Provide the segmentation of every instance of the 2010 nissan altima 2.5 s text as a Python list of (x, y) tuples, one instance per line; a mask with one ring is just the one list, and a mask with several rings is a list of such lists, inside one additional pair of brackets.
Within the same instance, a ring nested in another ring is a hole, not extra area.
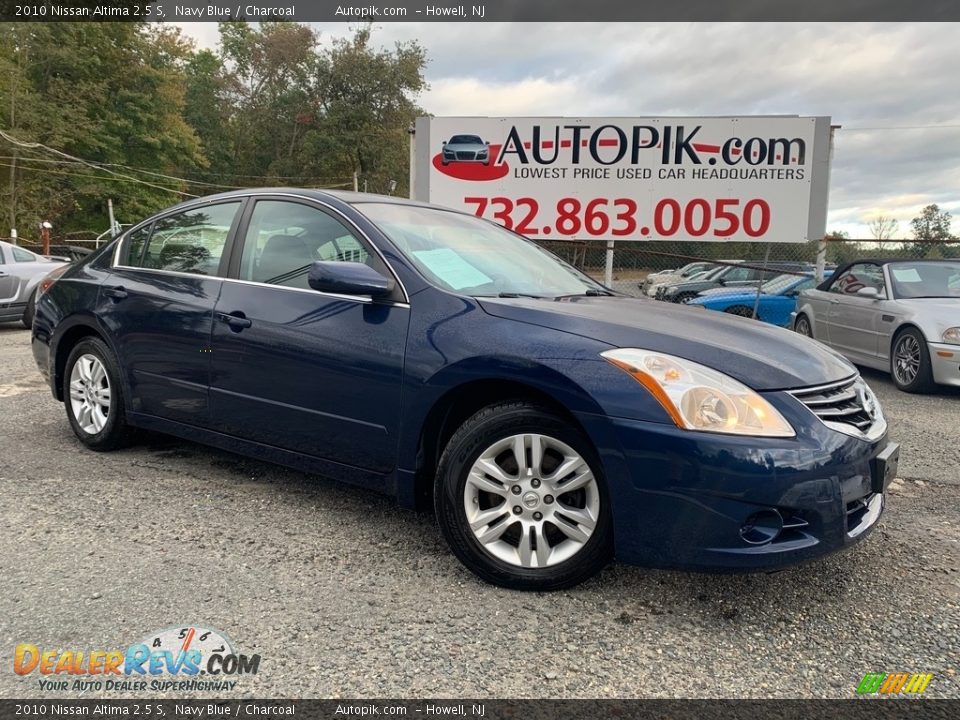
[(475, 216), (390, 197), (267, 188), (224, 194), (183, 203), (143, 222), (49, 282), (37, 301), (32, 343), (35, 358), (80, 440), (95, 451), (118, 448), (136, 427), (155, 430), (393, 494), (404, 507), (433, 506), (444, 536), (459, 559), (480, 577), (506, 587), (543, 590), (572, 586), (597, 572), (612, 558), (646, 566), (763, 571), (814, 558), (857, 542), (878, 521), (898, 457), (877, 400), (849, 362), (816, 341), (742, 318), (616, 295), (525, 239)]

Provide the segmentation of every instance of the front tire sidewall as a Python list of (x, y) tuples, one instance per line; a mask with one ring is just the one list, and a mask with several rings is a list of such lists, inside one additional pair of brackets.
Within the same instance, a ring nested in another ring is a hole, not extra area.
[[(63, 394), (67, 417), (76, 436), (88, 447), (95, 450), (111, 450), (123, 445), (128, 438), (129, 433), (127, 428), (123, 406), (124, 400), (120, 380), (120, 374), (112, 353), (107, 345), (101, 339), (89, 337), (80, 341), (70, 352), (63, 372)], [(96, 434), (91, 434), (82, 429), (74, 413), (70, 397), (70, 379), (75, 364), (80, 357), (88, 354), (96, 357), (104, 366), (110, 387), (111, 397), (111, 404), (104, 427)]]
[[(443, 453), (438, 467), (434, 496), (436, 515), (443, 534), (454, 553), (465, 566), (486, 581), (504, 587), (521, 590), (555, 590), (573, 586), (589, 578), (605, 566), (612, 558), (612, 526), (609, 497), (599, 460), (589, 441), (577, 430), (545, 410), (525, 403), (511, 403), (487, 408), (474, 415), (454, 434)], [(600, 497), (600, 510), (598, 522), (589, 540), (574, 556), (558, 564), (542, 568), (523, 568), (503, 561), (488, 553), (470, 530), (463, 504), (467, 476), (473, 464), (483, 451), (498, 440), (521, 433), (536, 433), (550, 436), (570, 446), (588, 463), (595, 477)]]
[[(897, 334), (891, 344), (890, 359), (890, 372), (891, 378), (898, 389), (910, 393), (922, 393), (931, 392), (935, 387), (932, 375), (932, 367), (927, 343), (922, 333), (914, 329), (910, 328)], [(897, 377), (895, 369), (897, 347), (906, 336), (912, 336), (919, 345), (920, 355), (920, 365), (914, 379), (909, 383), (903, 384)]]
[(806, 316), (802, 314), (798, 316), (795, 322), (794, 329), (797, 333), (809, 338), (813, 338), (812, 328)]

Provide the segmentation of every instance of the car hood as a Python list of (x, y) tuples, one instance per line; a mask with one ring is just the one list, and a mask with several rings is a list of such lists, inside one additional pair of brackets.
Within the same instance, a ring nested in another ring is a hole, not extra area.
[(856, 371), (850, 363), (826, 346), (794, 333), (749, 319), (645, 299), (614, 297), (584, 297), (559, 300), (547, 300), (520, 298), (484, 298), (478, 300), (485, 311), (494, 316), (580, 335), (617, 347), (632, 347), (676, 355), (718, 370), (757, 390), (789, 389), (830, 383), (851, 377)]
[(918, 315), (927, 315), (938, 318), (950, 317), (955, 322), (960, 322), (958, 315), (960, 311), (960, 297), (954, 298), (929, 298), (897, 299), (897, 303)]

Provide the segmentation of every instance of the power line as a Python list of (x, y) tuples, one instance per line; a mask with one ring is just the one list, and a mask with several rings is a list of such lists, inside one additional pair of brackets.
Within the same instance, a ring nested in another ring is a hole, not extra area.
[(97, 164), (49, 147), (41, 143), (27, 142), (15, 138), (0, 130), (0, 136), (15, 146), (34, 151), (43, 150), (87, 166), (95, 170), (101, 170), (110, 174), (126, 180), (187, 197), (200, 197), (197, 195), (174, 189), (117, 172)]
[[(248, 185), (233, 185), (218, 183), (214, 183), (169, 175), (132, 166), (113, 163), (94, 163), (99, 167), (117, 167), (136, 172), (195, 185), (218, 188), (235, 189), (246, 189)], [(268, 180), (307, 180), (324, 183), (333, 183), (341, 180), (344, 184), (352, 183), (352, 177), (343, 176), (335, 177), (319, 177), (308, 175), (292, 176), (270, 175), (246, 175), (197, 170), (199, 172), (226, 177), (238, 177)], [(0, 159), (14, 159), (32, 162), (69, 165), (85, 164), (77, 161), (45, 158), (0, 156)]]
[[(106, 177), (99, 175), (84, 173), (78, 173), (59, 170), (54, 170), (32, 167), (19, 166), (19, 168), (26, 171), (63, 176), (68, 176), (120, 182), (140, 182), (135, 179), (131, 180), (123, 177)], [(351, 181), (337, 184), (327, 184), (317, 189), (330, 189), (353, 186)], [(257, 186), (229, 186), (233, 189), (243, 190), (246, 189), (255, 189)], [(18, 167), (7, 163), (0, 163), (0, 167)], [(0, 159), (13, 159), (5, 156), (0, 156)], [(18, 158), (21, 160), (32, 160), (29, 158)], [(192, 197), (201, 197), (193, 195)]]

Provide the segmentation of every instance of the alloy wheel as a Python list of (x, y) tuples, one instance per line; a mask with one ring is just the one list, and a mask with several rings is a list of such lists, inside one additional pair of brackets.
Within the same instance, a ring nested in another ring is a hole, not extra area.
[(523, 568), (541, 568), (555, 565), (571, 558), (585, 546), (592, 536), (600, 517), (600, 495), (598, 483), (588, 463), (571, 447), (547, 435), (524, 433), (498, 440), (482, 452), (469, 470), (464, 488), (463, 502), (467, 520), (474, 536), (488, 553), (506, 563)]
[(897, 380), (902, 385), (910, 385), (916, 378), (919, 372), (922, 358), (920, 344), (912, 334), (904, 334), (897, 343), (894, 354), (893, 370)]
[(807, 337), (812, 337), (811, 329), (808, 321), (805, 316), (801, 316), (796, 322), (795, 328), (796, 332)]
[(69, 393), (72, 412), (79, 426), (86, 434), (95, 435), (102, 431), (108, 420), (111, 406), (111, 387), (105, 366), (99, 358), (91, 354), (84, 354), (77, 359), (73, 366), (70, 377)]

